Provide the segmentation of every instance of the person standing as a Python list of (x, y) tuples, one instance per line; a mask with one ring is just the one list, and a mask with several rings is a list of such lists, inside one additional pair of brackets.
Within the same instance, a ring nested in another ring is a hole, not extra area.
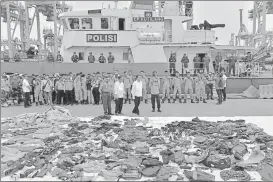
[(94, 105), (99, 105), (100, 99), (100, 94), (99, 90), (101, 79), (99, 78), (100, 74), (100, 72), (97, 72), (96, 76), (95, 77), (92, 85), (93, 87), (92, 94), (93, 92), (94, 101)]
[(38, 75), (36, 78), (36, 79), (33, 80), (34, 92), (35, 99), (36, 105), (37, 107), (39, 103), (41, 106), (42, 104), (42, 97), (43, 99), (42, 95), (41, 86), (41, 81)]
[(210, 58), (207, 53), (206, 55), (205, 53), (205, 57), (203, 58), (205, 65), (207, 73), (209, 73), (210, 68), (209, 70), (209, 68)]
[(104, 57), (103, 53), (101, 53), (99, 59), (99, 63), (105, 63), (106, 61), (105, 57)]
[(160, 99), (159, 95), (160, 83), (160, 78), (157, 77), (157, 73), (155, 70), (152, 75), (152, 77), (150, 81), (151, 87), (151, 96), (152, 108), (152, 112), (155, 112), (155, 101), (157, 102), (157, 106), (158, 112), (161, 112), (160, 107)]
[(188, 66), (189, 62), (188, 56), (185, 54), (184, 54), (181, 60), (182, 66), (182, 74), (183, 76), (185, 71), (185, 74), (188, 70)]
[(57, 82), (56, 84), (57, 98), (57, 105), (61, 105), (63, 103), (64, 105), (64, 92), (65, 86), (64, 81), (62, 76)]
[(90, 52), (88, 58), (88, 62), (90, 63), (94, 63), (95, 62), (95, 58), (93, 54), (92, 56), (92, 52)]
[(162, 103), (164, 103), (166, 98), (168, 99), (168, 103), (170, 103), (170, 96), (171, 80), (170, 73), (166, 70), (165, 72), (165, 76), (163, 78), (163, 90)]
[(227, 81), (227, 77), (225, 73), (225, 70), (222, 70), (222, 72), (223, 78), (222, 76), (224, 83), (224, 87), (222, 93), (223, 91), (223, 101), (226, 101), (226, 91)]
[(197, 53), (193, 60), (194, 64), (194, 74), (199, 73), (200, 68), (201, 60), (198, 54)]
[(142, 89), (143, 91), (141, 78), (138, 74), (136, 77), (136, 81), (133, 83), (132, 88), (132, 99), (134, 100), (134, 104), (135, 104), (133, 111), (131, 112), (138, 115), (140, 114), (139, 108), (140, 102), (142, 95)]
[(145, 72), (143, 71), (141, 71), (141, 79), (143, 92), (142, 97), (143, 95), (143, 99), (145, 102), (145, 104), (148, 104), (147, 93), (147, 87), (148, 79), (145, 75)]
[(231, 69), (233, 73), (233, 76), (235, 76), (235, 68), (236, 66), (235, 65), (237, 61), (235, 56), (233, 52), (231, 56), (229, 59), (229, 75), (231, 75)]
[(79, 104), (81, 101), (81, 75), (82, 74), (78, 73), (77, 72), (76, 77), (74, 81), (75, 95), (76, 104)]
[(77, 52), (74, 52), (72, 57), (71, 58), (71, 59), (73, 63), (77, 63), (79, 60), (79, 58), (77, 54), (75, 53)]
[(176, 72), (176, 53), (172, 53), (171, 51), (169, 59), (169, 65), (170, 73), (173, 74)]
[(220, 64), (222, 61), (222, 57), (220, 52), (218, 52), (216, 57), (215, 58), (215, 66), (214, 71), (216, 72), (220, 71)]
[(86, 78), (85, 74), (82, 74), (80, 78), (81, 84), (80, 96), (81, 104), (87, 104), (87, 89), (86, 82)]
[(30, 97), (31, 87), (27, 78), (27, 75), (23, 75), (23, 80), (22, 87), (24, 94), (24, 100), (25, 98), (24, 103), (24, 107), (27, 108), (31, 106)]
[(4, 62), (9, 62), (10, 60), (10, 58), (7, 52), (4, 52), (3, 57)]
[(109, 52), (108, 61), (108, 63), (114, 63), (115, 59), (115, 57), (111, 54), (113, 53)]
[(122, 81), (122, 77), (120, 76), (118, 76), (118, 80), (115, 82), (114, 87), (114, 97), (116, 106), (115, 109), (115, 113), (116, 115), (121, 114), (122, 109), (123, 105), (123, 99), (125, 94), (125, 90), (124, 83)]
[(104, 81), (103, 82), (100, 86), (99, 91), (100, 92), (102, 96), (102, 100), (104, 113), (105, 115), (109, 114), (107, 115), (114, 115), (111, 112), (111, 95), (113, 92), (113, 88), (111, 83), (110, 82), (110, 78), (107, 76), (106, 76)]
[(58, 61), (56, 62), (63, 62), (63, 59), (60, 53), (60, 51), (58, 51), (56, 60)]
[(53, 85), (51, 79), (50, 81), (49, 75), (45, 75), (45, 79), (43, 80), (41, 85), (42, 89), (42, 90), (44, 93), (45, 101), (46, 105), (50, 104), (51, 106), (52, 102), (52, 89)]
[(126, 70), (124, 73), (124, 77), (123, 82), (124, 80), (125, 95), (125, 100), (124, 104), (128, 103), (127, 102), (128, 100), (130, 105), (131, 103), (131, 91), (132, 83), (132, 79), (127, 72)]
[(67, 76), (67, 77), (64, 83), (65, 83), (64, 87), (66, 99), (66, 104), (68, 105), (69, 103), (72, 107), (73, 103), (73, 79), (69, 76)]
[(214, 79), (214, 75), (210, 72), (208, 75), (208, 81), (206, 85), (207, 89), (207, 100), (212, 99), (210, 100), (214, 100), (213, 97), (213, 87)]
[(185, 94), (184, 103), (188, 102), (187, 101), (187, 94), (190, 93), (190, 95), (191, 103), (195, 103), (193, 100), (193, 78), (191, 78), (190, 74), (188, 71), (187, 76), (185, 79)]
[(92, 81), (93, 81), (91, 76), (92, 75), (88, 74), (86, 82), (87, 94), (88, 104), (92, 104), (93, 100), (92, 87)]
[(173, 86), (174, 90), (173, 95), (173, 103), (175, 103), (177, 97), (177, 93), (178, 93), (179, 103), (182, 103), (182, 97), (181, 90), (182, 80), (180, 76), (178, 71), (177, 70), (176, 75), (173, 79)]
[(219, 105), (222, 104), (222, 99), (224, 86), (224, 82), (222, 73), (218, 73), (218, 74), (215, 80), (215, 85), (218, 97), (218, 102), (215, 104)]
[(195, 103), (199, 103), (199, 100), (200, 102), (202, 97), (203, 103), (206, 103), (205, 96), (205, 80), (201, 74), (198, 74), (198, 76), (196, 82), (196, 94), (197, 102)]

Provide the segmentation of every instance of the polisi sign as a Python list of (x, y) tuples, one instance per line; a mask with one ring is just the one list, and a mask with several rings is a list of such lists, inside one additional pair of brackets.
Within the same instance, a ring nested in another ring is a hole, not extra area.
[(87, 34), (87, 42), (117, 42), (117, 34)]

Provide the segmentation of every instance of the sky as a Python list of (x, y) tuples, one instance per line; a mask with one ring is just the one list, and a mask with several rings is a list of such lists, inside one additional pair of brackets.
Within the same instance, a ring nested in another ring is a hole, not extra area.
[[(227, 26), (224, 28), (218, 28), (214, 29), (216, 32), (216, 37), (218, 37), (216, 44), (220, 45), (224, 45), (228, 44), (231, 38), (231, 33), (238, 34), (240, 27), (239, 9), (243, 9), (243, 22), (246, 26), (249, 32), (252, 32), (252, 21), (248, 19), (248, 11), (253, 8), (253, 1), (194, 1), (193, 7), (194, 9), (194, 20), (193, 24), (199, 24), (206, 20), (211, 24), (224, 24)], [(73, 11), (77, 11), (93, 9), (98, 9), (102, 7), (102, 3), (104, 8), (108, 8), (109, 4), (114, 8), (114, 1), (68, 1), (67, 4), (73, 6)], [(41, 32), (45, 28), (53, 28), (54, 26), (52, 22), (47, 22), (44, 16), (40, 15), (41, 27)], [(267, 24), (266, 30), (273, 30), (273, 15), (267, 15)], [(1, 39), (7, 39), (7, 28), (6, 23), (2, 23), (1, 30)], [(130, 2), (126, 1), (119, 1), (117, 6), (121, 8), (125, 7), (129, 7)], [(33, 28), (31, 34), (31, 38), (37, 38), (36, 22), (34, 22)], [(19, 36), (19, 27), (18, 27), (14, 37)], [(34, 15), (30, 11), (30, 16)]]

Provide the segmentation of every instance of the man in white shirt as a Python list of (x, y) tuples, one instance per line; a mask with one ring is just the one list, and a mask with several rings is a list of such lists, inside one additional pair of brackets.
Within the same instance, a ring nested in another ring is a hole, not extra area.
[(223, 77), (222, 77), (224, 81), (224, 88), (222, 94), (223, 92), (223, 101), (226, 101), (226, 91), (227, 81), (227, 77), (225, 73), (225, 71), (223, 68), (222, 71)]
[(30, 101), (30, 97), (31, 87), (28, 81), (27, 76), (28, 75), (23, 75), (22, 78), (23, 76), (22, 88), (24, 95), (24, 107), (26, 108), (31, 106)]
[(133, 83), (132, 88), (132, 99), (134, 100), (135, 106), (132, 112), (138, 115), (140, 114), (139, 110), (138, 106), (139, 107), (141, 96), (142, 98), (142, 88), (143, 90), (141, 78), (139, 75), (136, 77), (136, 81)]
[(41, 89), (44, 93), (44, 94), (46, 105), (50, 104), (51, 106), (52, 102), (52, 94), (53, 84), (51, 80), (50, 80), (48, 75), (46, 75), (44, 80), (42, 81), (41, 85)]
[(114, 97), (116, 106), (115, 109), (115, 113), (116, 115), (121, 114), (122, 109), (123, 105), (123, 99), (125, 95), (125, 91), (124, 84), (122, 81), (122, 77), (120, 76), (118, 76), (118, 80), (114, 83)]

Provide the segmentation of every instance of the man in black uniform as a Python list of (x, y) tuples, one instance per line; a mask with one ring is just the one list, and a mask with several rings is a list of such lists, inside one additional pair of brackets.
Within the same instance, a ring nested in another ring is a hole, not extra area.
[(101, 53), (99, 59), (100, 64), (101, 63), (105, 63), (106, 61), (105, 56), (104, 58), (103, 53)]
[(79, 60), (79, 58), (77, 54), (75, 53), (77, 52), (74, 52), (72, 57), (71, 58), (71, 59), (73, 63), (77, 63)]
[(176, 72), (176, 64), (175, 66), (176, 62), (176, 53), (173, 53), (171, 52), (169, 60), (170, 66), (169, 65), (170, 71), (170, 73), (173, 74)]

